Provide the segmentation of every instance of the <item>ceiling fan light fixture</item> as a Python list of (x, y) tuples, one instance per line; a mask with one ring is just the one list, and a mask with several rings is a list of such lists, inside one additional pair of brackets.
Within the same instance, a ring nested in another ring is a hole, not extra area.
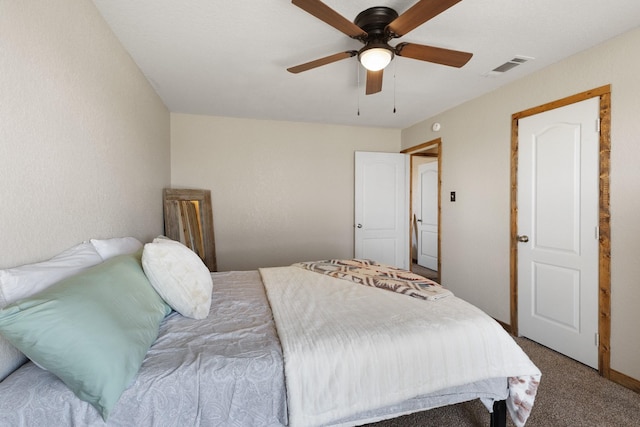
[(393, 51), (387, 44), (372, 44), (366, 46), (358, 52), (358, 57), (359, 61), (368, 71), (378, 71), (384, 69), (391, 61), (394, 55)]

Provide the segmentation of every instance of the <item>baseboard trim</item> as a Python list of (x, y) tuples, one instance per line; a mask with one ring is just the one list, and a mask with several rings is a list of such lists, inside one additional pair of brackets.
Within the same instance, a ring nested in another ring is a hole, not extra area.
[(637, 393), (640, 393), (640, 380), (630, 377), (620, 372), (610, 369), (609, 374), (610, 372), (609, 379)]

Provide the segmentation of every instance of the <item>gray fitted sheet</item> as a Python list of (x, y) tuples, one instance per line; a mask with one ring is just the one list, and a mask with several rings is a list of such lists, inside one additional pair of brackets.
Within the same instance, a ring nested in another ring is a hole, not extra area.
[(200, 321), (186, 318), (174, 312), (163, 321), (158, 338), (149, 351), (133, 384), (124, 392), (106, 423), (92, 406), (80, 400), (56, 377), (28, 362), (0, 383), (0, 426), (180, 426), (273, 426), (286, 425), (286, 404), (282, 355), (271, 313), (258, 272), (215, 273), (211, 312), (207, 319)]
[[(92, 406), (80, 400), (56, 377), (28, 362), (0, 383), (0, 426), (208, 426), (279, 426), (287, 424), (286, 397), (282, 352), (270, 309), (258, 271), (215, 273), (211, 312), (206, 320), (191, 320), (173, 312), (162, 323), (158, 339), (150, 349), (134, 382), (123, 394), (106, 424)], [(337, 420), (336, 424), (355, 425), (482, 397), (489, 407), (492, 401), (505, 399), (508, 392), (506, 378), (488, 380), (431, 394), (342, 420)]]

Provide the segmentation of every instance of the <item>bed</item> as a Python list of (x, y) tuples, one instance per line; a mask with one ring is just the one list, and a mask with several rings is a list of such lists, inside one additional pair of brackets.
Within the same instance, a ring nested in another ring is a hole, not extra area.
[[(412, 298), (405, 290), (391, 292), (312, 269), (307, 264), (240, 272), (211, 273), (210, 303), (206, 317), (199, 319), (187, 317), (174, 310), (162, 308), (156, 336), (141, 358), (141, 363), (110, 410), (106, 421), (96, 406), (80, 398), (58, 376), (28, 360), (0, 382), (0, 425), (23, 426), (39, 425), (128, 426), (271, 426), (360, 425), (427, 409), (480, 398), (492, 415), (487, 417), (493, 426), (506, 425), (507, 411), (516, 425), (524, 425), (532, 406), (541, 373), (502, 328), (483, 312), (451, 294), (431, 299)], [(116, 255), (113, 259), (134, 258), (142, 270), (140, 250), (135, 255)]]

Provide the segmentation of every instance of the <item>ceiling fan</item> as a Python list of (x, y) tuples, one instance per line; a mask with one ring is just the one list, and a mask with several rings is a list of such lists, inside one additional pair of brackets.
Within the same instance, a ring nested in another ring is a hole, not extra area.
[(398, 44), (394, 47), (387, 44), (390, 40), (404, 35), (461, 1), (462, 0), (420, 0), (401, 15), (391, 8), (382, 6), (369, 8), (359, 13), (353, 23), (319, 0), (292, 0), (293, 4), (349, 36), (362, 42), (365, 46), (358, 51), (354, 50), (345, 51), (292, 67), (286, 69), (292, 73), (298, 73), (358, 55), (359, 62), (367, 69), (366, 90), (367, 95), (381, 92), (382, 86), (383, 70), (391, 61), (395, 55), (460, 68), (470, 60), (472, 53), (465, 52), (406, 42)]

